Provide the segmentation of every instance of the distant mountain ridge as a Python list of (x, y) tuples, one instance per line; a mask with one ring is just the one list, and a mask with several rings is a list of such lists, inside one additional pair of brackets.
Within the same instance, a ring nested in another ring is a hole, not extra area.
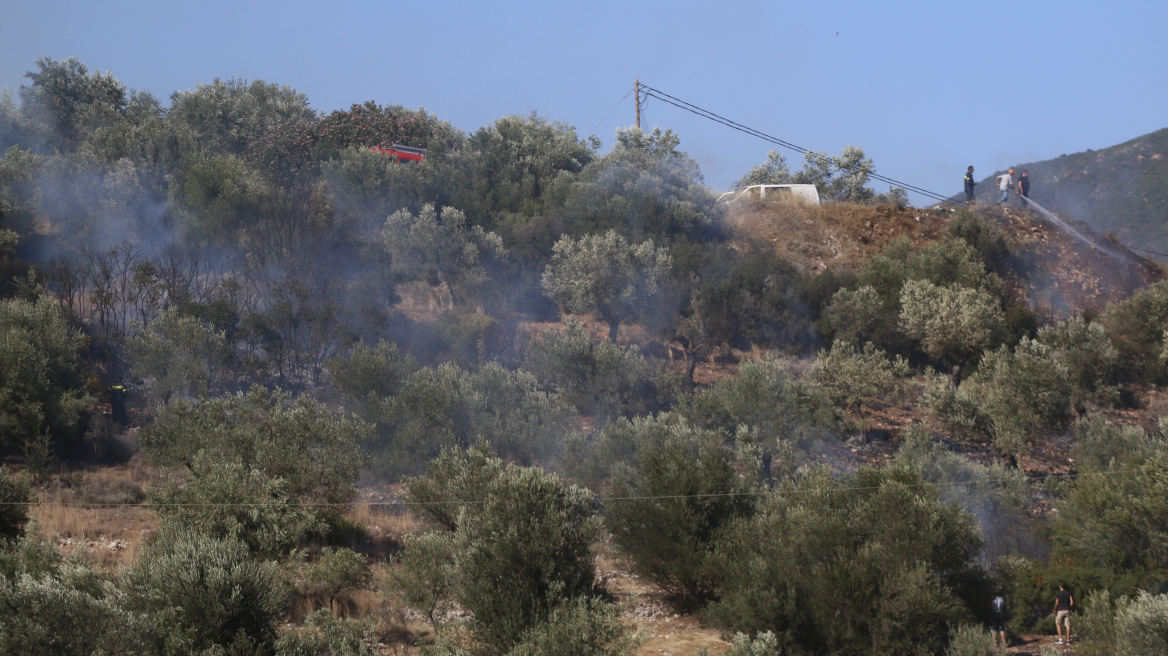
[[(1123, 244), (1168, 254), (1168, 127), (1109, 148), (1066, 155), (1051, 160), (1013, 165), (1016, 177), (1026, 169), (1032, 181), (1031, 199), (1063, 218), (1081, 221), (1100, 234), (1113, 233)], [(999, 194), (995, 181), (1002, 170), (980, 180), (976, 197), (979, 203), (995, 203)]]

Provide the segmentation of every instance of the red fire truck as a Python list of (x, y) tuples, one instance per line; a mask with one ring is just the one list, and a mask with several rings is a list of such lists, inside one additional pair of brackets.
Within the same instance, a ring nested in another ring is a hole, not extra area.
[(415, 161), (419, 162), (424, 160), (427, 150), (423, 148), (417, 148), (403, 145), (403, 144), (394, 143), (389, 146), (375, 146), (371, 147), (371, 151), (381, 154), (393, 157), (399, 161)]

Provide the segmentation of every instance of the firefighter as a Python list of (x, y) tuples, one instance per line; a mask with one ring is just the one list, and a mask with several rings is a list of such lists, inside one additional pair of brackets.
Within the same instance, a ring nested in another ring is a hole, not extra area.
[(129, 423), (125, 403), (127, 391), (120, 376), (109, 389), (113, 420), (119, 425), (124, 426)]

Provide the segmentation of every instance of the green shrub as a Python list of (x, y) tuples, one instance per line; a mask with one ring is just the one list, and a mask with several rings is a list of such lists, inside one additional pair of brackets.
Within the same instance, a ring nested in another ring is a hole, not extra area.
[(1168, 326), (1168, 281), (1159, 281), (1133, 294), (1126, 300), (1109, 305), (1101, 320), (1120, 352), (1120, 358), (1127, 377), (1159, 383), (1164, 377), (1164, 368), (1159, 358), (1164, 344), (1164, 333)]
[(507, 656), (544, 656), (550, 654), (561, 656), (634, 656), (640, 643), (636, 637), (630, 636), (620, 621), (620, 607), (595, 597), (579, 597), (554, 605), (551, 610), (546, 621), (535, 626), (526, 632), (519, 643), (507, 651)]
[(910, 372), (907, 362), (901, 357), (889, 358), (886, 353), (869, 342), (861, 352), (853, 345), (837, 340), (829, 351), (820, 350), (810, 373), (814, 382), (825, 390), (828, 396), (839, 407), (855, 413), (861, 425), (861, 435), (865, 435), (867, 426), (863, 414), (863, 405), (875, 398), (897, 398), (904, 388), (904, 380)]
[(800, 444), (825, 437), (841, 427), (841, 417), (831, 405), (831, 401), (824, 389), (795, 379), (783, 362), (772, 360), (742, 362), (738, 377), (720, 380), (712, 386), (698, 391), (680, 410), (691, 424), (731, 433), (741, 425), (757, 431), (764, 442), (764, 451), (774, 451), (780, 443), (790, 441)]
[(1085, 638), (1085, 642), (1076, 649), (1086, 656), (1111, 656), (1115, 654), (1116, 646), (1116, 606), (1107, 590), (1098, 590), (1087, 594), (1079, 605), (1082, 612), (1076, 619), (1076, 634)]
[(959, 209), (957, 213), (948, 223), (946, 232), (949, 237), (961, 239), (971, 246), (980, 256), (987, 269), (993, 269), (1002, 258), (1009, 252), (1001, 230), (996, 222), (964, 209)]
[[(601, 453), (614, 454), (605, 458), (614, 473), (606, 499), (604, 519), (614, 543), (629, 560), (633, 571), (682, 603), (693, 606), (713, 596), (714, 579), (706, 564), (716, 535), (722, 526), (751, 511), (752, 498), (738, 493), (750, 492), (756, 467), (744, 479), (736, 469), (735, 455), (727, 446), (722, 432), (696, 428), (675, 417), (660, 415), (656, 418), (640, 417), (631, 421), (621, 420), (605, 428), (600, 438)], [(621, 449), (627, 453), (622, 457), (616, 455)]]
[(1085, 401), (1114, 404), (1119, 398), (1118, 376), (1120, 372), (1120, 354), (1100, 323), (1086, 322), (1081, 316), (1054, 325), (1038, 329), (1037, 341), (1053, 348), (1054, 355), (1066, 368), (1068, 379), (1074, 388), (1072, 402), (1079, 406)]
[(35, 497), (25, 482), (12, 476), (7, 468), (0, 464), (0, 550), (4, 547), (3, 541), (15, 542), (24, 532), (25, 526), (29, 520), (29, 508)]
[(1005, 454), (1016, 455), (1026, 452), (1028, 441), (1036, 430), (1062, 422), (1069, 416), (1072, 391), (1066, 367), (1055, 355), (1051, 347), (1024, 337), (1014, 349), (1003, 346), (983, 356), (977, 372), (962, 383), (962, 388), (969, 386), (967, 397), (977, 399), (978, 408), (997, 448)]
[(85, 410), (91, 400), (86, 393), (81, 372), (81, 353), (86, 343), (86, 337), (67, 320), (63, 308), (42, 291), (36, 300), (0, 299), (0, 449), (11, 451), (20, 449), (39, 434), (50, 435), (57, 441), (73, 436), (81, 424)]
[(567, 410), (557, 397), (540, 390), (535, 378), (527, 372), (509, 370), (496, 363), (489, 363), (477, 371), (466, 371), (451, 362), (436, 367), (420, 369), (406, 378), (395, 396), (385, 400), (380, 409), (385, 441), (370, 445), (381, 470), (388, 474), (416, 473), (445, 448), (466, 448), (484, 439), (507, 458), (526, 464), (552, 456), (558, 451)]
[(710, 605), (705, 616), (725, 631), (775, 630), (780, 648), (812, 653), (869, 654), (934, 654), (944, 646), (950, 624), (970, 618), (973, 608), (989, 607), (987, 578), (975, 560), (981, 546), (974, 518), (962, 509), (941, 504), (933, 487), (922, 486), (919, 475), (906, 468), (862, 469), (854, 475), (839, 476), (824, 467), (803, 471), (783, 482), (759, 504), (756, 514), (733, 521), (720, 535), (710, 568), (718, 575), (719, 600)]
[(408, 500), (420, 504), (436, 521), (436, 530), (450, 535), (449, 550), (452, 573), (436, 572), (422, 560), (403, 557), (402, 564), (408, 567), (411, 563), (424, 565), (432, 570), (408, 574), (424, 588), (417, 597), (429, 605), (447, 581), (451, 597), (474, 616), (470, 626), (475, 638), (491, 651), (504, 652), (523, 641), (528, 632), (549, 621), (558, 606), (597, 595), (592, 548), (600, 530), (594, 497), (583, 489), (565, 486), (558, 478), (534, 468), (506, 467), (496, 458), (491, 458), (483, 445), (466, 452), (447, 450), (430, 465), (430, 477), (407, 482)]
[(1135, 599), (1118, 604), (1115, 617), (1116, 649), (1117, 656), (1153, 656), (1168, 652), (1168, 595), (1164, 594), (1154, 595), (1141, 591)]
[(941, 287), (926, 281), (910, 280), (902, 287), (901, 300), (900, 328), (910, 337), (918, 341), (922, 350), (933, 360), (959, 366), (1000, 340), (1005, 318), (997, 298), (985, 289), (952, 287)]
[(148, 612), (156, 632), (158, 649), (169, 654), (191, 653), (215, 647), (267, 644), (274, 640), (276, 623), (285, 611), (286, 601), (275, 564), (253, 560), (247, 546), (238, 540), (217, 538), (176, 528), (162, 531), (143, 551), (138, 561), (125, 575), (129, 608), (137, 612)]
[(983, 627), (969, 624), (960, 624), (950, 630), (949, 643), (944, 656), (993, 656), (996, 652), (993, 635)]
[(93, 654), (146, 655), (155, 653), (148, 648), (151, 628), (144, 612), (135, 613), (124, 608), (122, 595), (115, 589), (108, 586), (94, 594), (73, 587), (53, 577), (23, 574), (12, 580), (0, 576), (0, 653), (33, 656), (89, 656)]
[(240, 540), (253, 552), (270, 556), (284, 554), (323, 528), (319, 519), (288, 496), (288, 485), (281, 479), (271, 477), (260, 470), (237, 463), (219, 463), (199, 452), (193, 457), (188, 479), (182, 482), (173, 481), (160, 489), (150, 491), (150, 501), (162, 517), (163, 528), (180, 528), (220, 539)]
[(565, 322), (562, 332), (545, 331), (531, 342), (524, 366), (540, 380), (552, 382), (565, 401), (584, 413), (603, 418), (640, 413), (646, 410), (641, 401), (652, 389), (652, 368), (649, 362), (632, 347), (623, 347), (609, 340), (595, 341), (588, 336), (579, 322), (570, 319)]
[(337, 356), (328, 360), (325, 364), (335, 383), (358, 400), (365, 401), (371, 394), (375, 398), (385, 398), (395, 394), (406, 377), (418, 368), (412, 357), (401, 352), (396, 343), (381, 340), (373, 348), (360, 341), (354, 345), (345, 356)]
[[(727, 651), (723, 652), (722, 656), (782, 656), (778, 645), (778, 641), (773, 631), (765, 631), (760, 633), (753, 639), (744, 633), (738, 632), (731, 639), (731, 648)], [(699, 648), (696, 656), (709, 656), (708, 651), (704, 648)]]
[(276, 642), (274, 648), (276, 656), (373, 656), (377, 653), (366, 643), (366, 637), (372, 630), (371, 621), (349, 620), (338, 618), (329, 610), (322, 609), (308, 615), (300, 629), (283, 634)]
[(354, 484), (363, 461), (358, 445), (372, 427), (352, 416), (337, 416), (322, 403), (302, 396), (294, 401), (287, 392), (271, 391), (255, 386), (247, 392), (206, 400), (199, 403), (177, 402), (166, 408), (153, 423), (142, 431), (142, 445), (160, 466), (167, 467), (188, 466), (193, 455), (203, 451), (206, 464), (226, 463), (256, 470), (271, 479), (282, 479), (288, 498), (341, 503), (351, 500), (356, 493)]
[(839, 340), (858, 346), (877, 338), (877, 334), (883, 324), (887, 319), (888, 311), (878, 292), (868, 284), (855, 289), (842, 289), (836, 292), (827, 306), (823, 310), (822, 322), (825, 335), (830, 341)]
[(318, 561), (309, 567), (300, 586), (303, 593), (324, 597), (330, 609), (337, 597), (346, 591), (364, 588), (372, 581), (372, 575), (367, 558), (349, 549), (333, 549), (325, 546)]
[(1162, 435), (1149, 434), (1141, 426), (1117, 425), (1110, 422), (1101, 414), (1093, 414), (1076, 422), (1074, 429), (1075, 443), (1073, 454), (1075, 461), (1080, 467), (1095, 472), (1105, 471), (1116, 465), (1126, 462), (1136, 462), (1155, 455), (1168, 449), (1168, 444)]

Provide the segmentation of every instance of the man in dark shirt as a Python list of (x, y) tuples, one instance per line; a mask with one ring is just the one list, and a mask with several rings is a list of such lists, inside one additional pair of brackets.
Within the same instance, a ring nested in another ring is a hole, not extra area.
[(1069, 623), (1069, 615), (1074, 606), (1074, 599), (1072, 594), (1067, 588), (1065, 584), (1060, 583), (1059, 589), (1056, 593), (1055, 608), (1055, 618), (1057, 639), (1055, 644), (1064, 644), (1064, 634), (1067, 645), (1071, 642)]
[(1018, 181), (1018, 192), (1023, 198), (1028, 200), (1028, 196), (1030, 189), (1030, 181), (1027, 170), (1024, 170), (1021, 175), (1020, 179)]
[(967, 204), (971, 204), (974, 202), (975, 188), (977, 182), (974, 181), (974, 167), (970, 165), (964, 178), (964, 186)]

